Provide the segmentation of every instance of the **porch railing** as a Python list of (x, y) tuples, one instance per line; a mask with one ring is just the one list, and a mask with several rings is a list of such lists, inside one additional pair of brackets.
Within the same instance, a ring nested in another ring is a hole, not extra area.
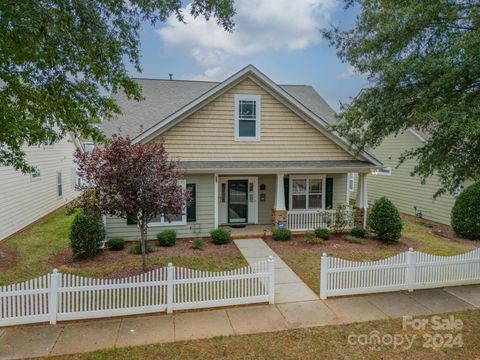
[(354, 227), (354, 217), (352, 208), (346, 208), (343, 215), (343, 219), (337, 218), (335, 209), (323, 210), (310, 210), (288, 211), (288, 228), (293, 231), (304, 231), (313, 230), (317, 228), (325, 228), (332, 229), (335, 225), (336, 220), (341, 220), (346, 229)]

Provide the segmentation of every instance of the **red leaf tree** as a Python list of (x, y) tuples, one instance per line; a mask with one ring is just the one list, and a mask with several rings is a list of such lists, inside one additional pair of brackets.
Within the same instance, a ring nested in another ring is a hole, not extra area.
[(178, 166), (177, 162), (170, 160), (162, 142), (145, 144), (133, 144), (130, 138), (114, 135), (111, 142), (102, 148), (96, 148), (91, 151), (82, 153), (78, 150), (75, 154), (75, 161), (78, 165), (79, 176), (83, 179), (81, 188), (82, 196), (86, 197), (94, 191), (98, 199), (98, 205), (102, 214), (126, 219), (132, 217), (136, 218), (140, 234), (140, 241), (142, 253), (142, 265), (145, 272), (147, 267), (146, 260), (146, 246), (148, 223), (157, 216), (164, 215), (178, 216), (186, 212), (186, 205), (190, 199), (190, 194), (177, 183), (184, 177)]

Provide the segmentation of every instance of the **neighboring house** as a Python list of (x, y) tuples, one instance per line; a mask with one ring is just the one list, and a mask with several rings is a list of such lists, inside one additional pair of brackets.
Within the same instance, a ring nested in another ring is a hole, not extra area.
[(28, 163), (36, 167), (37, 171), (32, 174), (24, 174), (10, 167), (0, 166), (0, 241), (18, 232), (69, 202), (76, 196), (75, 183), (79, 181), (73, 161), (73, 155), (78, 145), (77, 141), (69, 136), (52, 145), (31, 146), (24, 149)]
[[(129, 101), (122, 93), (115, 96), (123, 111), (123, 115), (101, 125), (107, 136), (120, 132), (123, 136), (129, 135), (134, 141), (143, 143), (163, 141), (171, 158), (178, 160), (186, 175), (182, 185), (192, 189), (193, 199), (185, 214), (175, 218), (160, 216), (149, 225), (148, 238), (154, 238), (157, 232), (167, 228), (175, 229), (179, 237), (207, 236), (211, 230), (222, 225), (266, 224), (298, 230), (312, 229), (318, 225), (322, 214), (340, 204), (346, 204), (349, 200), (347, 174), (351, 172), (366, 174), (382, 165), (375, 157), (365, 152), (355, 157), (346, 141), (326, 130), (327, 125), (335, 121), (334, 112), (310, 85), (278, 85), (254, 67), (250, 65), (222, 82), (212, 82), (136, 79), (143, 89), (144, 102)], [(107, 216), (106, 223), (108, 237), (121, 236), (129, 240), (138, 239), (138, 229), (132, 221)]]
[[(428, 220), (450, 225), (451, 210), (455, 201), (455, 197), (447, 193), (434, 200), (433, 196), (440, 186), (439, 178), (435, 176), (429, 177), (425, 184), (422, 184), (419, 177), (410, 175), (413, 171), (416, 164), (416, 160), (408, 160), (397, 168), (400, 155), (405, 151), (422, 146), (429, 138), (430, 134), (413, 129), (410, 129), (398, 135), (387, 137), (373, 152), (385, 166), (375, 176), (371, 175), (367, 177), (368, 197), (371, 203), (383, 195), (391, 199), (401, 212), (409, 215), (418, 216)], [(354, 185), (350, 190), (355, 191)]]

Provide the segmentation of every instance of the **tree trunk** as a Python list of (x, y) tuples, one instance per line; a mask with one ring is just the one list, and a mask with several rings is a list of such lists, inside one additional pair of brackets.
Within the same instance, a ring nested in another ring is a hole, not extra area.
[(141, 233), (141, 237), (140, 244), (141, 242), (142, 260), (142, 268), (145, 273), (147, 270), (147, 257), (146, 250), (147, 230), (147, 225), (143, 220), (141, 223), (141, 230), (140, 228)]

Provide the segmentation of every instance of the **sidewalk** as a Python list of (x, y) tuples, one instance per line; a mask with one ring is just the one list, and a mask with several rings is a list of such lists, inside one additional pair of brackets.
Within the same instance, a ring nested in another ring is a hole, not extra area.
[(87, 352), (107, 348), (131, 346), (211, 337), (276, 331), (306, 327), (348, 323), (400, 317), (404, 315), (418, 316), (480, 308), (480, 285), (417, 291), (411, 293), (401, 292), (320, 300), (276, 254), (260, 239), (235, 240), (249, 263), (273, 254), (276, 261), (276, 305), (260, 305), (191, 312), (105, 319), (47, 325), (20, 326), (0, 329), (0, 359), (10, 359)]

